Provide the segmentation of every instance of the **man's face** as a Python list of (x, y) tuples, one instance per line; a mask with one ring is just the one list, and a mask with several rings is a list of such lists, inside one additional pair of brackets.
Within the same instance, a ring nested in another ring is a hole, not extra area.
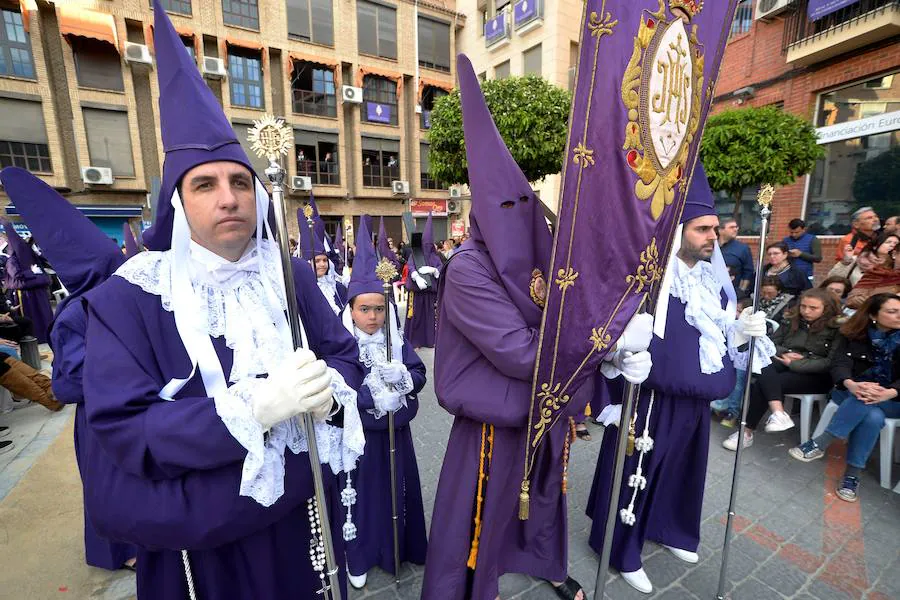
[(891, 232), (900, 231), (900, 217), (894, 216), (887, 218), (884, 224), (884, 230)]
[(228, 161), (217, 161), (200, 165), (188, 171), (182, 179), (181, 190), (185, 213), (190, 227), (192, 240), (223, 258), (234, 261), (240, 258), (247, 246), (256, 228), (256, 204), (253, 177), (250, 171), (242, 165)]
[(855, 227), (859, 230), (865, 232), (871, 232), (878, 228), (879, 223), (879, 219), (877, 215), (874, 211), (867, 211), (857, 217), (857, 218), (854, 222)]
[(718, 225), (718, 216), (710, 215), (693, 219), (684, 225), (681, 253), (686, 258), (691, 258), (695, 261), (706, 260), (711, 257), (715, 247), (716, 235), (715, 229)]
[(385, 303), (383, 294), (373, 293), (367, 293), (356, 296), (353, 301), (353, 305), (351, 309), (351, 316), (356, 327), (362, 331), (370, 335), (375, 333), (384, 326), (385, 318)]
[(791, 228), (789, 231), (792, 238), (796, 240), (800, 239), (804, 235), (806, 231), (806, 227), (798, 227), (796, 228)]
[(328, 260), (327, 256), (323, 255), (316, 255), (314, 261), (315, 259), (315, 263), (316, 277), (321, 277), (328, 273), (329, 267)]
[(722, 243), (726, 243), (736, 238), (739, 230), (738, 226), (736, 222), (732, 221), (720, 227), (719, 230), (722, 241)]

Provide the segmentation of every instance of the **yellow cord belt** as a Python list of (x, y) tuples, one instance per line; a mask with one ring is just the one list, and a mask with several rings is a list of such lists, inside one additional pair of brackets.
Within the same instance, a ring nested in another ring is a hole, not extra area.
[(494, 425), (483, 424), (482, 429), (478, 484), (477, 491), (476, 512), (474, 522), (474, 533), (467, 565), (468, 568), (474, 570), (476, 567), (479, 544), (482, 527), (482, 514), (484, 499), (484, 488), (488, 480), (493, 448), (494, 432)]

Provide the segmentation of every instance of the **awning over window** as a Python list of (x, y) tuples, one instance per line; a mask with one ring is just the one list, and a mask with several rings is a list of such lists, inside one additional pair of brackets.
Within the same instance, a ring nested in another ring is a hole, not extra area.
[[(197, 36), (190, 27), (181, 26), (173, 24), (176, 31), (180, 37), (192, 40), (192, 44), (194, 47), (196, 56), (200, 56), (200, 36)], [(151, 51), (154, 51), (153, 23), (149, 23), (144, 26), (144, 43), (148, 46)]]
[[(102, 217), (119, 218), (142, 217), (143, 213), (142, 206), (119, 206), (97, 205), (73, 205), (87, 217)], [(11, 216), (19, 214), (16, 207), (11, 204), (6, 207), (6, 213)]]
[(417, 99), (421, 99), (425, 87), (429, 86), (438, 88), (448, 92), (451, 92), (453, 88), (453, 84), (451, 82), (447, 82), (421, 77), (419, 78), (418, 93)]
[(359, 67), (357, 74), (357, 87), (364, 87), (364, 77), (367, 75), (372, 75), (386, 78), (395, 81), (397, 85), (397, 95), (400, 96), (403, 83), (403, 76), (402, 74), (390, 71), (367, 67)]
[(120, 49), (115, 20), (113, 15), (90, 10), (78, 7), (66, 6), (59, 6), (58, 11), (59, 26), (62, 36), (71, 35), (96, 39), (111, 44), (119, 53)]

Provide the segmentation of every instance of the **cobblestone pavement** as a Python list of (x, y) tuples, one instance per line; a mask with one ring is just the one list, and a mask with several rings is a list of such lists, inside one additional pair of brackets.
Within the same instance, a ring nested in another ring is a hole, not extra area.
[[(796, 429), (779, 434), (757, 434), (754, 446), (745, 452), (727, 588), (730, 598), (741, 600), (834, 600), (855, 599), (888, 600), (900, 597), (900, 495), (878, 487), (876, 456), (862, 479), (860, 502), (851, 505), (836, 498), (833, 489), (843, 470), (843, 449), (833, 445), (826, 460), (806, 465), (790, 458), (786, 450), (799, 441)], [(699, 564), (689, 566), (654, 544), (645, 546), (644, 566), (656, 589), (651, 597), (635, 592), (617, 575), (609, 575), (605, 598), (620, 600), (654, 597), (674, 600), (715, 599), (734, 458), (719, 443), (731, 432), (714, 423), (712, 428)], [(586, 545), (591, 523), (583, 513), (599, 450), (602, 428), (590, 425), (594, 440), (573, 445), (569, 484), (569, 573), (582, 584), (592, 599), (599, 557)], [(420, 410), (413, 427), (428, 522), (452, 419), (437, 405), (430, 382), (421, 397)], [(391, 576), (377, 569), (370, 573), (366, 589), (350, 593), (351, 600), (419, 599), (423, 568), (403, 566), (400, 587), (395, 587)], [(46, 437), (61, 428), (53, 422), (12, 460), (15, 471), (0, 461), (0, 490), (8, 491), (17, 478), (28, 471), (28, 457), (38, 455), (47, 444)], [(548, 584), (518, 574), (501, 578), (501, 597), (505, 600), (531, 600), (556, 598)], [(122, 572), (110, 574), (92, 569), (91, 581), (98, 581), (91, 599), (122, 600), (134, 597), (133, 576)], [(60, 557), (73, 563), (70, 568), (79, 569), (80, 555)], [(430, 371), (433, 352), (420, 352)], [(15, 425), (16, 413), (3, 419), (4, 424)], [(73, 527), (72, 536), (81, 535), (80, 527)], [(0, 598), (15, 598), (2, 589)]]

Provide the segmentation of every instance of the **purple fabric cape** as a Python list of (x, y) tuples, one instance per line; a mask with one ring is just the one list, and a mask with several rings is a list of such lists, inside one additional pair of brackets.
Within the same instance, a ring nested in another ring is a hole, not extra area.
[[(532, 391), (526, 461), (530, 466), (548, 431), (560, 422), (580, 385), (594, 374), (601, 360), (613, 347), (630, 319), (641, 306), (652, 310), (690, 182), (714, 88), (736, 1), (703, 2), (698, 12), (672, 14), (665, 4), (658, 14), (658, 3), (627, 0), (587, 0), (583, 16), (580, 52), (564, 169), (553, 255)], [(671, 94), (662, 78), (672, 70), (665, 48), (677, 42), (684, 53), (677, 59), (685, 74), (678, 94)], [(529, 472), (521, 487), (527, 489)]]
[(9, 256), (5, 266), (5, 284), (8, 290), (13, 291), (22, 315), (32, 320), (34, 334), (40, 343), (47, 343), (49, 339), (49, 330), (53, 315), (50, 301), (49, 288), (51, 281), (50, 277), (42, 271), (36, 274), (32, 268), (40, 263), (32, 248), (17, 234), (11, 223), (4, 221), (3, 225), (7, 236)]

